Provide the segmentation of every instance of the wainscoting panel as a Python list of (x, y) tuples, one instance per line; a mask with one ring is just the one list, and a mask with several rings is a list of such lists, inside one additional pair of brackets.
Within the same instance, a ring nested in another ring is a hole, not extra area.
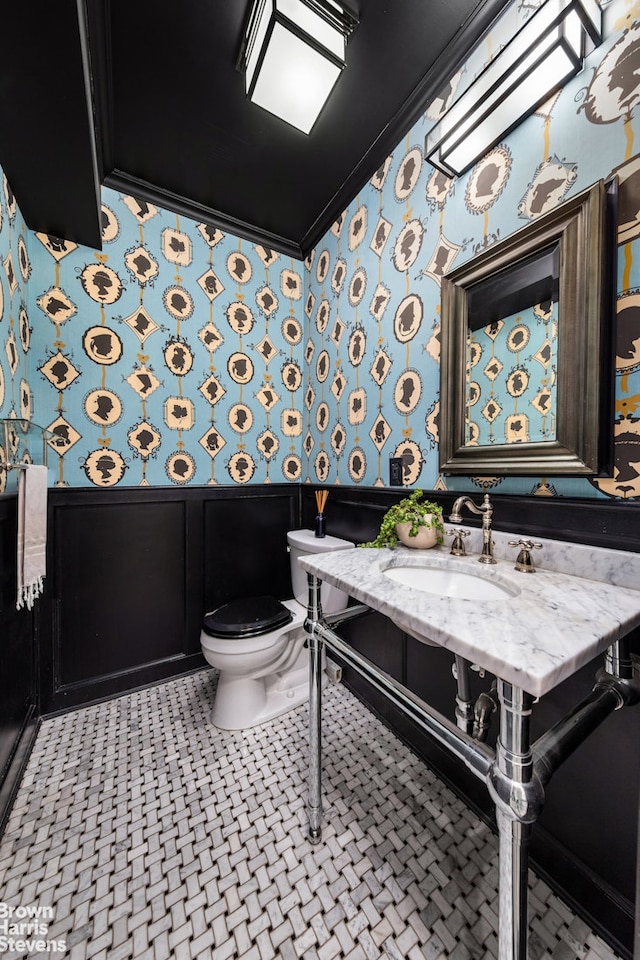
[(54, 535), (56, 547), (53, 589), (60, 602), (59, 629), (59, 679), (62, 686), (83, 683), (89, 679), (129, 670), (154, 661), (188, 654), (188, 640), (184, 627), (186, 558), (185, 553), (185, 504), (180, 502), (153, 502), (147, 503), (113, 504), (94, 503), (76, 507), (57, 506)]
[(203, 666), (199, 640), (204, 611), (244, 594), (271, 593), (282, 598), (291, 594), (285, 531), (299, 524), (299, 487), (284, 485), (257, 486), (243, 491), (227, 488), (133, 488), (98, 491), (92, 489), (50, 490), (49, 572), (46, 601), (50, 613), (44, 625), (42, 648), (42, 706), (45, 713), (85, 704)]
[(291, 582), (286, 532), (299, 526), (299, 509), (297, 491), (289, 486), (274, 485), (246, 488), (241, 491), (227, 489), (218, 496), (204, 501), (203, 532), (204, 537), (203, 552), (204, 564), (203, 582), (205, 610), (211, 610), (228, 601), (250, 596), (271, 595), (279, 599), (291, 598)]

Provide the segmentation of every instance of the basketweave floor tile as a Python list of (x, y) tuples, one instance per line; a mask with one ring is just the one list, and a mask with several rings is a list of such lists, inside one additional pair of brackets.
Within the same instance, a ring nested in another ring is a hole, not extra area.
[[(43, 721), (0, 845), (0, 920), (25, 925), (10, 937), (29, 941), (28, 947), (1, 943), (2, 960), (56, 956), (64, 948), (70, 960), (104, 957), (110, 960), (254, 960), (396, 960), (490, 960), (497, 955), (497, 842), (491, 830), (343, 685), (329, 685), (324, 696), (323, 715), (325, 825), (321, 844), (311, 846), (306, 837), (307, 705), (253, 730), (232, 733), (214, 728), (209, 718), (215, 690), (215, 672), (203, 671)], [(530, 960), (573, 958), (617, 960), (616, 954), (531, 873)]]

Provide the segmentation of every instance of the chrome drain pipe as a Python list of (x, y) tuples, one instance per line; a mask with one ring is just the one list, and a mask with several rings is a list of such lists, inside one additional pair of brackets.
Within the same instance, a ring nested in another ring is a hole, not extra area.
[(489, 731), (493, 714), (497, 712), (499, 708), (499, 700), (495, 681), (488, 691), (482, 691), (479, 695), (475, 704), (474, 713), (473, 735), (475, 739), (484, 742)]

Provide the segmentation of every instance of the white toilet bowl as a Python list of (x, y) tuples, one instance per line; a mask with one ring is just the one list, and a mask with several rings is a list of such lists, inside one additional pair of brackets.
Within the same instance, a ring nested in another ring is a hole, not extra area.
[[(289, 547), (294, 598), (280, 602), (271, 597), (248, 598), (223, 605), (204, 617), (201, 635), (201, 648), (206, 661), (220, 672), (211, 717), (213, 724), (223, 729), (243, 729), (263, 723), (292, 709), (307, 700), (309, 694), (308, 651), (305, 647), (306, 633), (304, 629), (307, 597), (307, 577), (296, 561), (302, 555), (351, 548), (353, 543), (333, 537), (315, 538), (312, 530), (290, 531), (287, 535)], [(335, 612), (346, 607), (349, 598), (343, 592), (323, 583), (322, 600), (324, 613)]]

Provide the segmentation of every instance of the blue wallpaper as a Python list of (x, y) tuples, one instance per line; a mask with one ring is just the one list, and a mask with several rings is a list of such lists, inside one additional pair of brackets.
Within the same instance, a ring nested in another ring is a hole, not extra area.
[[(33, 418), (34, 400), (29, 372), (29, 354), (33, 332), (28, 312), (27, 299), (28, 282), (32, 273), (28, 250), (29, 234), (7, 179), (1, 173), (0, 201), (0, 416), (29, 420)], [(33, 438), (18, 431), (9, 433), (9, 459), (29, 458), (29, 449)], [(0, 494), (8, 487), (15, 486), (15, 476), (0, 468)], [(4, 443), (4, 435), (0, 432), (0, 463), (4, 464), (7, 459)], [(43, 450), (39, 434), (36, 439), (36, 459), (42, 460)]]
[[(100, 252), (27, 231), (5, 179), (0, 196), (0, 415), (29, 416), (54, 432), (49, 454), (52, 483), (73, 486), (239, 484), (290, 481), (387, 485), (389, 456), (405, 457), (405, 483), (429, 489), (497, 486), (503, 492), (622, 497), (640, 497), (640, 185), (637, 112), (640, 27), (625, 0), (605, 6), (605, 42), (587, 58), (583, 72), (463, 176), (450, 181), (423, 160), (425, 136), (456, 89), (468, 84), (502, 40), (497, 28), (364, 187), (304, 263), (109, 190), (103, 190), (103, 248)], [(592, 481), (576, 478), (442, 478), (438, 470), (440, 283), (443, 274), (599, 179), (618, 172), (621, 182), (615, 435), (616, 459), (613, 478)], [(505, 31), (528, 12), (516, 3)]]
[[(454, 90), (468, 84), (502, 38), (491, 37), (383, 164), (307, 261), (305, 307), (309, 322), (309, 383), (306, 400), (311, 420), (304, 450), (310, 455), (306, 475), (311, 481), (387, 485), (389, 456), (405, 456), (404, 482), (431, 489), (499, 486), (502, 492), (554, 495), (640, 497), (639, 448), (635, 412), (640, 403), (640, 355), (638, 319), (640, 190), (638, 186), (637, 159), (640, 24), (632, 19), (632, 7), (617, 1), (605, 9), (605, 42), (588, 57), (582, 72), (462, 177), (450, 180), (423, 161), (424, 138)], [(620, 233), (618, 298), (626, 322), (619, 325), (616, 371), (616, 465), (612, 479), (592, 481), (576, 478), (443, 478), (438, 471), (439, 367), (440, 348), (440, 282), (443, 274), (595, 182), (616, 172), (620, 173), (622, 217), (629, 219), (629, 229)], [(516, 4), (510, 16), (527, 16)]]
[(557, 322), (557, 304), (551, 299), (536, 304), (516, 314), (505, 317), (471, 333), (468, 346), (467, 406), (465, 430), (465, 444), (488, 446), (494, 443), (522, 443), (554, 440), (556, 436), (555, 410), (556, 406)]
[(58, 485), (197, 484), (295, 481), (301, 478), (303, 295), (302, 265), (288, 258), (109, 190), (103, 190), (103, 248), (101, 253), (41, 234), (32, 235), (29, 250), (34, 275), (29, 287), (29, 316), (36, 331), (29, 355), (38, 420), (54, 432), (49, 460)]

